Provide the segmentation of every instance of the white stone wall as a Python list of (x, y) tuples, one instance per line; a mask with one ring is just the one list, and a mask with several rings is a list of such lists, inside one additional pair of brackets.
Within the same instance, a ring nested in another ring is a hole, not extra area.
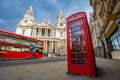
[(23, 32), (21, 28), (17, 28), (16, 31), (17, 34), (22, 34)]
[(24, 33), (25, 36), (31, 36), (31, 29), (26, 29)]

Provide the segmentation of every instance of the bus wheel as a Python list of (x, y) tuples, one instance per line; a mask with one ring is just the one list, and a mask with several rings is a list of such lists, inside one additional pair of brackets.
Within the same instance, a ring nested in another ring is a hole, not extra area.
[(32, 54), (31, 59), (36, 59), (36, 57), (37, 56), (33, 55)]
[(0, 60), (2, 60), (3, 56), (4, 55), (0, 54)]

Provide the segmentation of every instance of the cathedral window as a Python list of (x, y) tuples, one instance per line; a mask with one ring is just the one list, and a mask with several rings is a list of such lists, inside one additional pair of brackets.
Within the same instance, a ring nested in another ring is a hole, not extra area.
[(63, 26), (63, 23), (60, 23), (60, 26)]
[(25, 31), (24, 29), (22, 33), (24, 36)]
[(24, 21), (27, 22), (27, 20)]
[(30, 35), (32, 36), (32, 32), (34, 31), (31, 31)]
[(61, 39), (63, 36), (62, 37), (63, 33), (63, 32), (59, 33), (61, 34)]
[(62, 20), (62, 17), (60, 17), (60, 20)]
[(42, 36), (45, 36), (45, 31), (43, 29), (42, 34)]

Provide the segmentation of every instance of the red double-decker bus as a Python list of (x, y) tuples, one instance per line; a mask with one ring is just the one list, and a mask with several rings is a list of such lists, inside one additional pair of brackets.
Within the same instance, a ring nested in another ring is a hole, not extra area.
[(44, 44), (43, 46), (44, 42), (44, 41), (30, 37), (21, 35), (19, 34), (17, 34), (10, 32), (2, 30), (0, 30), (0, 60), (13, 59), (18, 59), (29, 58), (34, 59), (38, 58), (42, 58), (44, 57), (43, 52)]

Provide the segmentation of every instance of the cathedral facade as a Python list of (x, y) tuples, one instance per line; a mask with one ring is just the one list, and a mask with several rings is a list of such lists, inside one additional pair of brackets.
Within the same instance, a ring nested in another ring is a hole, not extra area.
[(66, 49), (67, 51), (66, 46), (66, 25), (64, 21), (64, 16), (62, 12), (62, 10), (60, 10), (58, 14), (57, 19), (55, 26), (52, 25), (50, 21), (50, 18), (46, 23), (45, 21), (36, 23), (35, 21), (34, 23), (34, 17), (32, 7), (31, 7), (24, 13), (24, 17), (23, 18), (17, 25), (16, 33), (19, 34), (25, 35), (26, 36), (30, 36), (36, 38), (37, 38), (44, 41), (44, 48), (43, 52), (48, 54), (48, 56), (52, 56), (59, 55), (57, 54), (64, 56), (62, 55), (66, 55)]

